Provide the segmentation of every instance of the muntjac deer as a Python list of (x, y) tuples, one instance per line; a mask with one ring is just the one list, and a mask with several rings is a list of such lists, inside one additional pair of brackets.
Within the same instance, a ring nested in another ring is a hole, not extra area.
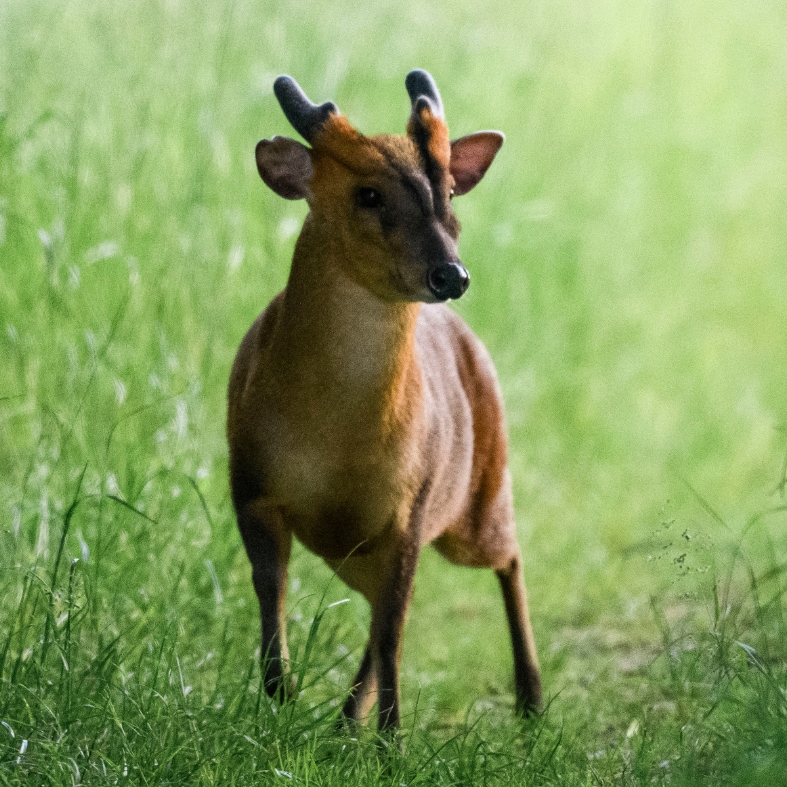
[(415, 69), (405, 80), (412, 107), (406, 135), (362, 136), (331, 104), (313, 105), (292, 77), (279, 77), (273, 87), (284, 114), (310, 147), (282, 136), (260, 141), (255, 158), (263, 182), (284, 199), (306, 199), (310, 210), (297, 241), (287, 286), (255, 321), (240, 345), (229, 382), (228, 434), (232, 496), (261, 611), (264, 685), (269, 695), (283, 699), (288, 693), (285, 623), (286, 572), (293, 534), (372, 605), (370, 639), (343, 709), (345, 718), (362, 719), (377, 698), (380, 731), (399, 726), (398, 672), (403, 628), (420, 549), (430, 541), (450, 562), (494, 569), (500, 582), (513, 646), (517, 709), (526, 714), (540, 708), (542, 691), (515, 528), (503, 406), (495, 372), (487, 351), (462, 320), (442, 303), (463, 295), (470, 279), (457, 254), (459, 225), (450, 200), (471, 190), (482, 178), (505, 138), (497, 131), (482, 131), (450, 142), (439, 91), (429, 73)]

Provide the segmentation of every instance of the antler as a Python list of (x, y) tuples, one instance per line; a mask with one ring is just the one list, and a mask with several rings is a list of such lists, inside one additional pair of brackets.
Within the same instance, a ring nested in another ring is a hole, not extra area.
[(429, 107), (433, 115), (444, 120), (444, 113), (442, 101), (436, 84), (433, 78), (426, 70), (417, 69), (410, 72), (406, 77), (405, 84), (412, 103), (413, 112), (418, 114), (425, 104)]
[(312, 103), (298, 84), (291, 76), (283, 75), (277, 78), (274, 83), (274, 92), (287, 119), (295, 129), (306, 141), (311, 142), (330, 116), (340, 114), (337, 106), (331, 101), (318, 105)]

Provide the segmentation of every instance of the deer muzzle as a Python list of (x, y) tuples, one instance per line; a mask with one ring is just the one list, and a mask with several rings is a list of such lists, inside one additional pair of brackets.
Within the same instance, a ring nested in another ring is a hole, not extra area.
[(468, 271), (461, 263), (454, 262), (443, 264), (429, 270), (427, 281), (428, 288), (437, 300), (442, 301), (460, 298), (468, 288), (470, 279)]

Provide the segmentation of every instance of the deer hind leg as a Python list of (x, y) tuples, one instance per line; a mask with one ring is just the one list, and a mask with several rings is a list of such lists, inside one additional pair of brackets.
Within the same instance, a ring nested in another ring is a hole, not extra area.
[(343, 707), (342, 712), (343, 718), (355, 721), (361, 721), (366, 716), (374, 701), (377, 684), (377, 676), (370, 646), (367, 645), (357, 674), (350, 689), (349, 695)]
[(529, 614), (526, 588), (524, 581), (520, 555), (518, 551), (507, 566), (495, 572), (500, 582), (508, 621), (513, 649), (517, 712), (525, 716), (538, 712), (542, 706), (542, 690), (539, 666)]
[(526, 716), (537, 711), (542, 705), (542, 687), (534, 639), (529, 616), (527, 596), (523, 575), (520, 549), (516, 537), (510, 477), (506, 472), (503, 484), (492, 497), (477, 510), (475, 517), (445, 533), (433, 542), (438, 551), (449, 560), (460, 565), (493, 568), (501, 586), (513, 648), (517, 711)]
[(238, 524), (245, 547), (252, 566), (252, 581), (259, 601), (261, 620), (261, 655), (264, 688), (269, 695), (283, 702), (291, 693), (291, 688), (286, 679), (287, 664), (289, 657), (286, 639), (285, 603), (287, 568), (291, 544), (291, 535), (285, 528), (277, 511), (255, 501), (243, 506), (238, 513)]

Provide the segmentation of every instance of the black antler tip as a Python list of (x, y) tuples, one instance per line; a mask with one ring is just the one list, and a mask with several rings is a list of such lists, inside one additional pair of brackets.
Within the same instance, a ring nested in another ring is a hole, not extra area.
[(274, 82), (274, 93), (279, 102), (285, 115), (296, 130), (308, 141), (312, 139), (331, 115), (340, 114), (337, 106), (332, 102), (326, 102), (320, 105), (313, 104), (308, 98), (303, 90), (293, 78), (287, 75), (280, 75)]
[(435, 81), (431, 75), (426, 71), (422, 69), (415, 69), (408, 74), (405, 81), (405, 85), (414, 108), (418, 108), (419, 99), (426, 97), (429, 101), (433, 113), (442, 118), (444, 114), (441, 97)]
[(429, 72), (422, 69), (415, 69), (407, 74), (405, 81), (406, 87), (409, 93), (416, 96), (424, 94), (428, 94), (437, 89), (435, 81)]
[(280, 75), (274, 82), (273, 89), (275, 95), (282, 107), (287, 106), (294, 106), (302, 109), (311, 106), (312, 102), (308, 98), (303, 90), (295, 79), (287, 75)]
[(282, 89), (286, 89), (286, 87), (296, 82), (294, 79), (288, 75), (280, 75), (275, 79), (274, 84), (274, 92), (278, 93)]

